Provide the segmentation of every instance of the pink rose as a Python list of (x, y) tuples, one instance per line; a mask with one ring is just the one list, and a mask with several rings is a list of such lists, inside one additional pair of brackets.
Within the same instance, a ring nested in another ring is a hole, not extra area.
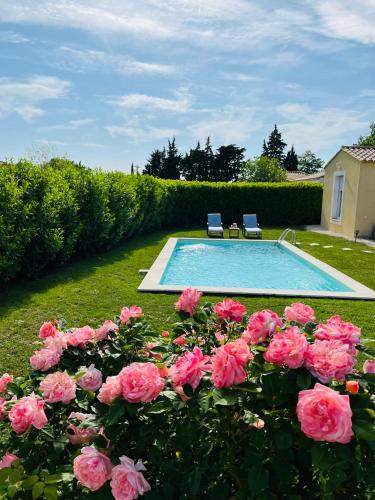
[(156, 398), (164, 387), (164, 381), (160, 374), (158, 368), (151, 362), (142, 363), (135, 362), (122, 369), (119, 375), (123, 398), (132, 403), (140, 403), (138, 402), (148, 403)]
[(215, 332), (215, 337), (218, 342), (222, 345), (227, 341), (228, 337), (228, 335), (224, 334), (223, 335), (220, 331), (216, 331), (218, 332)]
[(102, 403), (107, 404), (111, 404), (113, 400), (120, 396), (121, 396), (122, 392), (120, 380), (119, 376), (107, 376), (105, 383), (101, 387), (98, 394), (98, 400)]
[(180, 336), (173, 340), (173, 343), (181, 347), (185, 346), (187, 343), (186, 336), (184, 335), (180, 335)]
[(223, 301), (216, 304), (214, 308), (214, 312), (218, 315), (219, 320), (224, 321), (230, 321), (241, 322), (242, 318), (246, 313), (246, 307), (242, 304), (240, 302), (236, 302), (231, 299), (224, 299)]
[(302, 432), (310, 438), (316, 441), (338, 442), (344, 444), (349, 443), (353, 435), (352, 426), (352, 412), (350, 406), (349, 396), (340, 394), (333, 390), (316, 382), (314, 389), (306, 390), (299, 392), (297, 408), (297, 415), (300, 422)]
[(68, 403), (73, 400), (76, 396), (76, 383), (69, 375), (64, 372), (55, 372), (46, 376), (44, 380), (40, 384), (40, 389), (46, 402), (53, 403), (57, 402)]
[(91, 364), (88, 368), (84, 367), (79, 367), (79, 372), (84, 372), (84, 375), (78, 378), (77, 383), (82, 388), (87, 391), (92, 391), (94, 392), (99, 389), (102, 385), (102, 375), (101, 371), (95, 368), (94, 364)]
[(4, 373), (0, 378), (0, 393), (4, 393), (7, 391), (7, 387), (9, 383), (13, 382), (13, 376), (8, 374), (9, 373)]
[(175, 364), (169, 368), (169, 376), (172, 380), (173, 386), (181, 387), (185, 384), (189, 384), (195, 391), (199, 384), (204, 372), (212, 370), (209, 364), (210, 356), (205, 356), (199, 347), (194, 347), (193, 351), (188, 351), (178, 358)]
[(352, 355), (350, 346), (338, 340), (315, 340), (314, 344), (309, 344), (309, 345), (305, 353), (305, 364), (308, 370), (323, 383), (327, 383), (334, 379), (334, 378), (340, 381), (344, 380), (346, 375), (352, 372), (352, 370), (356, 362), (355, 357)]
[(302, 324), (306, 324), (308, 322), (314, 322), (316, 318), (315, 319), (315, 314), (313, 309), (309, 306), (302, 303), (292, 303), (291, 305), (286, 307), (284, 311), (285, 318), (289, 321), (294, 321)]
[(142, 461), (138, 461), (135, 465), (133, 460), (123, 455), (120, 459), (120, 464), (114, 467), (112, 471), (111, 487), (113, 496), (116, 500), (132, 500), (144, 495), (144, 493), (151, 490), (149, 483), (145, 479), (141, 471), (146, 471)]
[(14, 461), (18, 459), (19, 458), (15, 455), (7, 452), (0, 461), (0, 469), (7, 468), (11, 467), (11, 465)]
[(34, 370), (46, 371), (59, 363), (61, 355), (57, 350), (45, 348), (35, 352), (30, 358), (30, 364)]
[(130, 318), (138, 319), (143, 313), (141, 307), (132, 305), (130, 308), (126, 307), (122, 307), (120, 315), (120, 319), (122, 323), (128, 323), (130, 320)]
[(161, 334), (162, 337), (166, 338), (170, 336), (170, 335), (169, 331), (163, 331)]
[[(81, 444), (90, 442), (93, 436), (97, 434), (97, 429), (94, 427), (85, 427), (77, 426), (70, 422), (66, 429), (64, 434), (70, 442), (72, 444)], [(81, 423), (86, 421), (96, 415), (90, 414), (85, 414), (76, 412), (72, 412), (68, 418), (68, 422), (74, 419)]]
[(375, 373), (375, 360), (366, 360), (363, 365), (363, 371), (365, 374), (370, 373)]
[(61, 332), (56, 332), (56, 334), (52, 337), (47, 337), (44, 341), (44, 348), (53, 350), (57, 351), (61, 354), (67, 347), (68, 343), (69, 335)]
[(57, 333), (56, 322), (46, 322), (44, 323), (43, 323), (39, 331), (39, 337), (42, 339), (46, 339), (46, 338), (51, 336), (52, 337)]
[(68, 345), (70, 346), (84, 348), (88, 342), (91, 342), (95, 337), (95, 331), (90, 327), (86, 325), (84, 327), (76, 329), (68, 335)]
[(112, 321), (110, 320), (106, 320), (103, 324), (102, 326), (95, 330), (94, 340), (98, 341), (105, 340), (108, 338), (108, 334), (111, 332), (118, 332), (119, 327)]
[(0, 421), (2, 421), (5, 415), (6, 416), (8, 413), (8, 412), (5, 405), (9, 402), (5, 399), (0, 397)]
[(315, 330), (314, 334), (318, 340), (339, 340), (344, 343), (349, 345), (354, 348), (360, 341), (361, 329), (353, 324), (348, 322), (344, 322), (339, 315), (336, 315), (327, 320), (327, 324), (318, 324)]
[(47, 419), (44, 410), (45, 401), (36, 396), (33, 392), (31, 395), (22, 398), (14, 404), (8, 414), (12, 429), (17, 433), (25, 432), (30, 426), (40, 429), (46, 425)]
[(241, 339), (237, 339), (236, 341), (230, 342), (220, 347), (215, 349), (215, 353), (212, 359), (212, 380), (216, 388), (229, 387), (233, 385), (240, 384), (246, 380), (246, 373), (243, 367), (253, 356), (250, 352), (248, 346), (245, 341)]
[(202, 295), (196, 288), (188, 287), (182, 292), (178, 300), (175, 304), (176, 311), (182, 311), (187, 313), (191, 316), (193, 316), (194, 312), (199, 300)]
[(304, 356), (309, 344), (305, 336), (299, 331), (298, 327), (294, 326), (287, 329), (283, 332), (274, 335), (267, 350), (264, 355), (264, 359), (268, 362), (281, 366), (284, 364), (290, 368), (297, 368), (302, 366), (304, 360)]
[(92, 446), (86, 446), (81, 449), (81, 454), (74, 459), (73, 464), (74, 475), (81, 484), (92, 491), (96, 491), (102, 487), (111, 477), (112, 465), (110, 459), (105, 455)]
[(248, 343), (257, 344), (265, 341), (267, 337), (275, 333), (277, 327), (281, 327), (283, 324), (281, 318), (279, 318), (277, 314), (270, 310), (263, 310), (254, 313), (250, 316), (246, 331), (242, 334), (242, 338)]
[(359, 385), (358, 381), (352, 380), (346, 382), (346, 389), (349, 393), (353, 394), (357, 394), (359, 391)]

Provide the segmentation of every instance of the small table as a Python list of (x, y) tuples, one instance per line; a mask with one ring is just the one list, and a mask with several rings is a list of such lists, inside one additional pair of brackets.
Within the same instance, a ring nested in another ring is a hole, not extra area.
[(228, 227), (229, 233), (229, 238), (239, 238), (240, 232), (240, 228), (236, 226), (230, 226)]

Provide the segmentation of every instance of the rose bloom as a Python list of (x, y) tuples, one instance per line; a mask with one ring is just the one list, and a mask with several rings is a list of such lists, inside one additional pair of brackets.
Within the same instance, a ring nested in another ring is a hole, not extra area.
[(361, 329), (351, 323), (343, 321), (339, 315), (336, 315), (327, 320), (326, 324), (318, 324), (315, 330), (314, 334), (318, 340), (339, 340), (344, 343), (349, 345), (354, 348), (360, 341)]
[(200, 298), (202, 296), (202, 292), (200, 292), (195, 288), (189, 287), (184, 289), (175, 305), (176, 310), (185, 312), (192, 316)]
[(8, 413), (8, 412), (5, 406), (8, 402), (6, 399), (0, 397), (0, 421), (2, 421), (5, 415), (6, 416)]
[(8, 374), (9, 373), (4, 373), (0, 378), (0, 393), (4, 393), (7, 391), (7, 387), (10, 382), (13, 382), (13, 376)]
[(133, 460), (125, 456), (120, 456), (120, 464), (116, 466), (112, 469), (112, 478), (110, 483), (114, 500), (132, 500), (144, 495), (144, 493), (151, 490), (151, 487), (144, 477), (141, 471), (146, 471), (142, 461), (138, 461), (135, 465)]
[(111, 376), (107, 377), (105, 383), (101, 387), (98, 394), (98, 400), (102, 403), (107, 404), (111, 404), (113, 400), (120, 396), (121, 396), (122, 392), (120, 380), (119, 375), (115, 376)]
[(340, 394), (333, 390), (316, 382), (314, 389), (299, 391), (297, 410), (297, 417), (301, 424), (301, 429), (303, 433), (313, 440), (318, 441), (337, 442), (343, 444), (349, 443), (353, 435), (352, 426), (352, 412), (350, 406), (349, 396)]
[(363, 371), (365, 374), (370, 373), (375, 373), (375, 360), (366, 360), (363, 365)]
[(64, 372), (55, 372), (46, 376), (44, 380), (40, 384), (40, 389), (46, 402), (53, 403), (57, 402), (68, 403), (73, 400), (76, 396), (76, 383), (69, 375)]
[(161, 334), (161, 336), (166, 338), (170, 336), (170, 335), (169, 331), (163, 331)]
[(340, 381), (344, 380), (346, 375), (351, 373), (356, 361), (355, 357), (352, 355), (350, 346), (337, 340), (321, 341), (323, 340), (315, 340), (314, 344), (309, 344), (309, 345), (305, 353), (305, 364), (308, 370), (323, 383), (327, 383), (334, 379), (334, 378)]
[(31, 426), (40, 429), (46, 425), (47, 419), (44, 410), (45, 401), (36, 396), (33, 392), (31, 395), (22, 398), (14, 404), (8, 414), (12, 429), (17, 433), (25, 432)]
[(68, 345), (70, 346), (83, 348), (88, 342), (92, 341), (95, 337), (95, 331), (90, 327), (86, 325), (84, 327), (76, 329), (68, 335)]
[(35, 352), (30, 358), (30, 364), (33, 369), (36, 370), (46, 371), (52, 367), (58, 364), (60, 360), (61, 354), (58, 350), (45, 348)]
[[(93, 427), (86, 427), (86, 428), (78, 426), (70, 422), (66, 429), (64, 434), (70, 442), (72, 444), (81, 444), (90, 442), (93, 436), (97, 434), (97, 429)], [(76, 412), (72, 412), (68, 418), (68, 422), (73, 419), (83, 422), (89, 418), (96, 416), (93, 414), (87, 414)]]
[(101, 387), (102, 383), (102, 375), (101, 371), (95, 368), (94, 364), (91, 364), (88, 368), (84, 367), (79, 367), (79, 372), (84, 372), (84, 375), (77, 379), (77, 384), (82, 388), (87, 391), (93, 391), (93, 392), (97, 390)]
[(11, 465), (14, 461), (18, 459), (19, 458), (15, 455), (7, 452), (0, 461), (0, 469), (7, 468), (11, 467)]
[(302, 324), (306, 324), (308, 322), (313, 322), (316, 320), (314, 310), (309, 306), (302, 303), (292, 303), (291, 305), (286, 307), (284, 311), (284, 317), (289, 321), (294, 321)]
[(210, 371), (211, 368), (209, 364), (210, 356), (204, 355), (199, 347), (194, 347), (193, 351), (187, 351), (177, 359), (176, 363), (169, 368), (169, 376), (171, 379), (174, 386), (183, 386), (184, 384), (188, 384), (195, 390), (198, 386), (205, 371)]
[(39, 331), (39, 337), (42, 339), (46, 339), (46, 338), (51, 336), (53, 337), (57, 332), (58, 331), (55, 325), (55, 322), (44, 322)]
[(212, 380), (216, 388), (229, 387), (233, 385), (240, 384), (246, 380), (246, 373), (243, 367), (253, 356), (250, 352), (248, 346), (245, 341), (241, 339), (237, 339), (236, 341), (230, 342), (218, 348), (216, 348), (214, 356), (212, 358)]
[(246, 313), (246, 307), (242, 304), (240, 302), (236, 302), (231, 299), (225, 299), (221, 302), (217, 303), (214, 307), (214, 312), (218, 315), (219, 320), (224, 321), (224, 320), (229, 321), (241, 322), (242, 318)]
[(128, 307), (123, 307), (121, 310), (120, 315), (120, 319), (122, 323), (128, 323), (130, 320), (130, 318), (138, 319), (143, 313), (141, 307), (132, 305), (129, 309)]
[(56, 334), (52, 337), (47, 337), (44, 341), (44, 348), (49, 349), (51, 349), (57, 351), (61, 354), (67, 347), (68, 343), (69, 335), (62, 332), (56, 332)]
[(346, 382), (346, 389), (349, 393), (353, 394), (357, 394), (359, 391), (359, 385), (358, 381), (352, 380)]
[(224, 344), (228, 337), (227, 335), (223, 334), (219, 331), (215, 332), (215, 337), (218, 342), (222, 345)]
[(81, 484), (92, 491), (96, 491), (102, 487), (105, 483), (105, 482), (111, 478), (112, 465), (110, 459), (105, 455), (92, 446), (86, 446), (81, 449), (81, 454), (76, 457), (73, 462), (73, 467), (74, 475)]
[(257, 344), (265, 341), (268, 336), (272, 335), (275, 331), (277, 327), (281, 327), (283, 323), (281, 319), (277, 314), (270, 310), (263, 310), (254, 313), (250, 316), (246, 331), (242, 334), (242, 338), (248, 343)]
[(264, 355), (264, 359), (268, 362), (281, 366), (284, 364), (290, 368), (297, 368), (302, 366), (304, 360), (304, 356), (309, 344), (305, 336), (299, 331), (298, 327), (294, 326), (287, 329), (283, 332), (274, 335), (267, 350)]
[(180, 335), (180, 336), (173, 340), (173, 343), (181, 347), (182, 347), (187, 344), (187, 340), (185, 335)]
[(122, 369), (119, 375), (122, 393), (122, 396), (128, 401), (132, 403), (137, 403), (141, 402), (146, 403), (155, 399), (164, 387), (164, 381), (160, 374), (158, 368), (151, 362), (141, 363), (135, 362)]
[(105, 340), (108, 338), (108, 334), (111, 332), (118, 332), (118, 327), (114, 322), (110, 320), (105, 320), (102, 326), (95, 330), (95, 333), (94, 338), (96, 341)]

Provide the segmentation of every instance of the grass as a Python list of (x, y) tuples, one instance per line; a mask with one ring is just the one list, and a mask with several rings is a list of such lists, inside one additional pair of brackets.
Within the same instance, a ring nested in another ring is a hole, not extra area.
[[(24, 374), (28, 368), (28, 359), (35, 347), (34, 343), (41, 323), (54, 318), (65, 318), (70, 327), (88, 324), (96, 327), (105, 319), (112, 318), (125, 305), (137, 304), (142, 307), (148, 320), (161, 331), (174, 321), (173, 306), (177, 295), (142, 293), (137, 292), (137, 288), (142, 279), (138, 272), (139, 268), (149, 268), (168, 238), (172, 236), (205, 237), (205, 231), (194, 229), (166, 230), (138, 237), (124, 243), (113, 250), (90, 258), (73, 261), (63, 268), (55, 270), (37, 280), (6, 284), (0, 290), (0, 373), (6, 371), (16, 374)], [(297, 229), (297, 239), (303, 244), (299, 247), (369, 287), (375, 289), (375, 254), (362, 253), (368, 247), (359, 243), (355, 244), (345, 240)], [(316, 310), (318, 320), (324, 320), (334, 314), (340, 314), (344, 319), (361, 326), (365, 337), (375, 339), (375, 302), (331, 299), (303, 299)], [(244, 297), (240, 299), (247, 307), (249, 312), (270, 307), (280, 314), (293, 299), (286, 297)], [(280, 228), (263, 230), (263, 239), (275, 239), (282, 233)], [(351, 252), (342, 251), (343, 246), (353, 248)], [(333, 248), (323, 249), (321, 245), (333, 245)], [(208, 297), (209, 300), (218, 301), (220, 297)], [(321, 246), (309, 246), (311, 242), (317, 242)]]

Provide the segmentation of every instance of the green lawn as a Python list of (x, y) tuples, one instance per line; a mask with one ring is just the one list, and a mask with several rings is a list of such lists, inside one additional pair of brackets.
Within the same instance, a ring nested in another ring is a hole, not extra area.
[[(28, 365), (28, 359), (33, 350), (39, 327), (42, 322), (54, 318), (65, 317), (69, 326), (98, 325), (105, 319), (111, 318), (125, 305), (139, 304), (150, 321), (158, 329), (164, 329), (174, 320), (173, 307), (177, 295), (138, 293), (137, 288), (142, 279), (137, 269), (150, 267), (168, 238), (172, 236), (205, 237), (205, 231), (182, 229), (160, 231), (152, 234), (140, 236), (124, 243), (113, 250), (94, 257), (75, 261), (37, 280), (4, 285), (0, 291), (0, 373), (7, 371), (17, 374), (25, 373)], [(361, 244), (297, 229), (297, 236), (302, 249), (333, 266), (371, 288), (375, 289), (375, 253), (369, 254), (361, 252), (369, 248)], [(375, 338), (375, 302), (326, 299), (307, 299), (302, 300), (315, 309), (318, 319), (324, 320), (334, 314), (339, 314), (345, 319), (362, 327), (364, 336)], [(243, 297), (242, 301), (250, 311), (270, 308), (281, 314), (285, 305), (291, 302), (292, 298)], [(263, 230), (264, 239), (275, 239), (281, 234), (281, 228)], [(354, 250), (350, 252), (343, 251), (342, 247), (349, 247)], [(321, 245), (333, 245), (333, 248), (323, 249)], [(309, 246), (310, 242), (318, 242), (320, 246)], [(217, 296), (208, 298), (212, 300), (221, 299)]]

